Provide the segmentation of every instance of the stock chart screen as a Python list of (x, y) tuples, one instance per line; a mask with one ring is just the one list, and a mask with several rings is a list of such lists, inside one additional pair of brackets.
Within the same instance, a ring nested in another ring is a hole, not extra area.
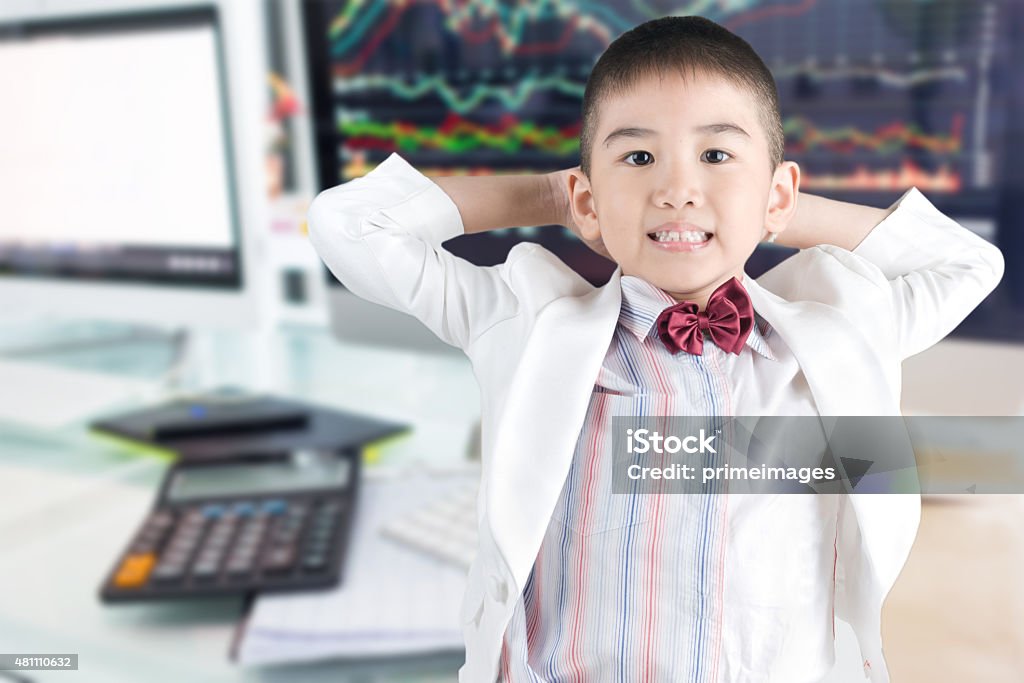
[[(662, 16), (698, 14), (716, 21), (748, 41), (772, 71), (778, 87), (787, 158), (801, 165), (801, 191), (877, 206), (887, 206), (913, 185), (943, 210), (995, 243), (1009, 120), (1008, 98), (1020, 97), (1021, 81), (1013, 72), (1009, 0), (753, 0), (623, 2), (452, 0), (309, 1), (303, 7), (316, 125), (316, 149), (323, 188), (363, 175), (394, 151), (427, 175), (546, 172), (578, 164), (581, 102), (588, 74), (601, 53), (617, 36), (644, 21)], [(533, 228), (494, 231), (449, 242), (445, 248), (483, 265), (501, 262), (514, 242), (526, 239), (542, 243), (597, 284), (613, 270), (610, 263), (590, 253), (566, 231)], [(759, 248), (747, 270), (754, 276), (787, 255), (782, 249)]]

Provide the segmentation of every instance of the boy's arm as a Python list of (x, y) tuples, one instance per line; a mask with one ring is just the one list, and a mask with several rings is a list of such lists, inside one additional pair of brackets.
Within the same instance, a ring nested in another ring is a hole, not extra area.
[(467, 234), (499, 228), (554, 225), (565, 226), (592, 250), (605, 257), (611, 259), (601, 239), (589, 240), (582, 236), (572, 217), (567, 193), (569, 169), (543, 174), (507, 176), (455, 176), (431, 177), (457, 205)]
[(877, 225), (897, 208), (899, 201), (885, 209), (834, 200), (800, 191), (796, 210), (786, 229), (777, 236), (776, 244), (799, 249), (805, 249), (824, 244), (832, 244), (852, 252)]
[(878, 209), (801, 194), (793, 221), (779, 236), (777, 243), (806, 248), (818, 245), (837, 245), (874, 264), (889, 282), (891, 308), (897, 327), (900, 358), (909, 357), (937, 343), (957, 326), (997, 285), (1003, 274), (1004, 262), (999, 249), (943, 214), (916, 188), (912, 188), (887, 209)]
[(525, 202), (531, 180), (524, 178), (465, 178), (441, 180), (462, 204), (458, 204), (437, 184), (421, 174), (395, 153), (367, 175), (321, 192), (308, 209), (309, 240), (330, 269), (347, 288), (363, 298), (415, 316), (445, 342), (466, 350), (477, 336), (496, 323), (515, 315), (519, 307), (508, 274), (514, 264), (513, 255), (502, 265), (478, 268), (441, 248), (442, 242), (464, 233), (462, 212), (476, 231), (516, 224), (523, 218), (541, 218), (541, 202)]
[(451, 199), (458, 208), (466, 235), (501, 228), (548, 225), (558, 222), (561, 217), (553, 215), (555, 203), (549, 176), (544, 174), (529, 175), (483, 176), (452, 176), (430, 177)]

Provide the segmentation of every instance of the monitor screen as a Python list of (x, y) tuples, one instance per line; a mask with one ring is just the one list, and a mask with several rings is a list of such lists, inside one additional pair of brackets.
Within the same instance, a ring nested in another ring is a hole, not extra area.
[[(788, 158), (801, 165), (801, 191), (878, 207), (888, 206), (912, 185), (918, 187), (938, 208), (999, 245), (1001, 203), (1007, 193), (1002, 171), (1011, 154), (1005, 143), (1014, 123), (1008, 104), (1024, 87), (1013, 62), (1008, 2), (916, 2), (899, 0), (814, 2), (765, 1), (703, 4), (700, 13), (732, 30), (750, 43), (772, 71), (777, 83)], [(662, 2), (647, 5), (617, 0), (593, 4), (528, 2), (463, 3), (303, 0), (304, 29), (314, 121), (315, 151), (321, 189), (363, 175), (395, 151), (426, 174), (538, 172), (577, 165), (581, 102), (586, 80), (598, 56), (616, 36), (646, 20), (688, 9), (690, 3)], [(446, 249), (483, 266), (501, 262), (513, 244), (524, 239), (540, 242), (597, 285), (606, 279), (613, 265), (590, 251), (564, 229), (530, 228), (493, 231), (446, 242)], [(1024, 325), (1010, 325), (988, 300), (961, 329), (974, 336), (1024, 337)], [(792, 252), (762, 245), (746, 270), (755, 277)], [(1012, 318), (1024, 324), (1024, 304), (1018, 301)], [(1022, 258), (1007, 252), (1008, 271)]]
[(0, 115), (0, 276), (125, 281), (230, 289), (241, 286), (240, 230), (236, 201), (223, 47), (216, 8), (195, 8), (0, 22), (0, 88), (4, 101)]

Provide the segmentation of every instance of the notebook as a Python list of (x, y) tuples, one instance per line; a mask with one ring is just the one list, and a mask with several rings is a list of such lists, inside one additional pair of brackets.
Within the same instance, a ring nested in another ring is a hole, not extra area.
[[(195, 427), (190, 430), (181, 428), (182, 416), (202, 403), (198, 400), (174, 401), (101, 419), (90, 425), (95, 433), (161, 448), (189, 460), (214, 460), (234, 457), (240, 454), (254, 455), (273, 454), (299, 448), (358, 448), (409, 432), (409, 426), (340, 410), (273, 396), (258, 396), (246, 401), (227, 402), (220, 406), (222, 413), (214, 423), (226, 428), (219, 430)], [(240, 418), (245, 411), (250, 411), (256, 419), (266, 418), (267, 424), (261, 429)], [(160, 424), (170, 425), (170, 434), (157, 439)], [(204, 418), (195, 420), (197, 426), (205, 422)], [(209, 408), (215, 407), (217, 403), (211, 400)]]
[(237, 634), (230, 656), (242, 665), (264, 665), (325, 659), (408, 656), (461, 651), (463, 644), (459, 613), (466, 573), (463, 568), (385, 537), (381, 530), (393, 520), (400, 519), (434, 501), (459, 492), (480, 477), (477, 469), (462, 472), (405, 474), (367, 472), (356, 514), (343, 586), (333, 589), (293, 595), (265, 595), (257, 598)]

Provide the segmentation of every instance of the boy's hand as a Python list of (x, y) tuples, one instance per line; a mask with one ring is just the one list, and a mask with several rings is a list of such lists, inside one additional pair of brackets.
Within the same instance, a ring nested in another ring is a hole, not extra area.
[(557, 217), (557, 223), (566, 227), (589, 248), (604, 257), (613, 260), (601, 239), (589, 240), (583, 237), (578, 226), (575, 222), (570, 209), (569, 188), (568, 178), (571, 171), (579, 171), (578, 167), (547, 173), (550, 187), (550, 202), (552, 206), (552, 215)]

